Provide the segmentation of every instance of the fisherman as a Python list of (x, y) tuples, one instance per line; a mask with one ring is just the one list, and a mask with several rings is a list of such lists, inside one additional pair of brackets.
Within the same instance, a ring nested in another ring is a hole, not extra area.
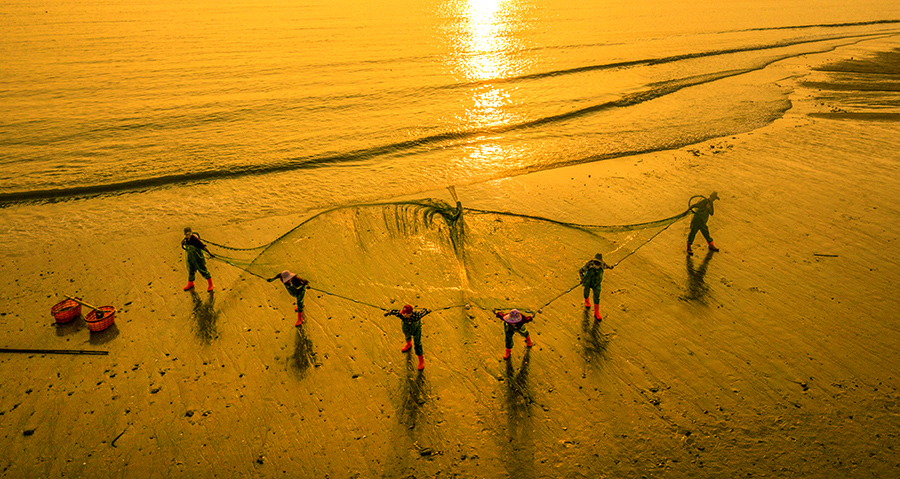
[(709, 251), (716, 252), (720, 250), (714, 244), (713, 239), (711, 238), (707, 224), (709, 217), (714, 214), (714, 206), (713, 202), (718, 199), (717, 192), (712, 192), (708, 197), (689, 207), (693, 213), (690, 232), (687, 239), (687, 255), (693, 255), (692, 244), (698, 231), (702, 233), (709, 246)]
[(593, 298), (594, 316), (597, 321), (602, 321), (602, 317), (599, 311), (599, 298), (601, 290), (601, 284), (603, 279), (604, 269), (613, 269), (613, 266), (608, 265), (603, 261), (601, 253), (597, 253), (595, 256), (579, 269), (579, 275), (584, 288), (584, 308), (591, 308), (591, 302), (589, 298), (589, 294), (593, 289)]
[(509, 359), (513, 344), (512, 339), (514, 334), (518, 334), (525, 337), (525, 342), (527, 347), (531, 348), (534, 344), (530, 337), (530, 334), (525, 327), (525, 323), (529, 322), (533, 320), (533, 316), (523, 315), (517, 309), (513, 309), (507, 315), (500, 311), (495, 311), (495, 315), (504, 321), (505, 337), (505, 353), (502, 359)]
[(200, 240), (199, 234), (192, 232), (191, 227), (184, 227), (184, 238), (180, 246), (186, 251), (186, 257), (188, 272), (188, 284), (184, 287), (184, 291), (188, 291), (194, 288), (195, 273), (199, 272), (203, 278), (207, 279), (209, 292), (213, 291), (213, 282), (210, 274), (207, 269), (206, 262), (203, 252), (208, 253), (211, 259), (215, 257), (208, 249), (206, 245)]
[(401, 318), (402, 331), (405, 336), (405, 345), (401, 348), (401, 352), (407, 352), (415, 343), (415, 353), (418, 357), (418, 370), (423, 370), (425, 366), (424, 363), (423, 349), (421, 341), (421, 319), (432, 311), (422, 308), (415, 310), (412, 305), (406, 303), (401, 310), (389, 310), (384, 313), (384, 317), (392, 315)]
[(287, 270), (285, 270), (271, 278), (267, 279), (268, 283), (280, 279), (290, 295), (296, 298), (296, 306), (295, 310), (298, 314), (295, 326), (300, 326), (303, 322), (304, 318), (303, 314), (304, 308), (303, 304), (306, 290), (310, 283), (306, 280)]

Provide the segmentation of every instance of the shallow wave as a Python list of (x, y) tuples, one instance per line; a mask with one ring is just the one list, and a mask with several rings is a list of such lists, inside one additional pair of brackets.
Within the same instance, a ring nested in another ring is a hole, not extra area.
[[(583, 66), (574, 68), (535, 73), (521, 76), (453, 84), (438, 88), (469, 88), (474, 86), (491, 85), (549, 78), (553, 77), (597, 71), (644, 66), (650, 66), (689, 60), (741, 53), (764, 51), (801, 45), (853, 38), (862, 38), (883, 35), (883, 33), (872, 33), (863, 35), (855, 34), (851, 35), (831, 36), (823, 38), (807, 39), (726, 49), (689, 53), (664, 57), (640, 59)], [(889, 23), (900, 23), (900, 21), (885, 21)], [(806, 28), (804, 27), (777, 27), (781, 28)]]
[[(463, 142), (470, 143), (485, 135), (506, 134), (555, 124), (559, 124), (609, 111), (631, 107), (672, 94), (680, 90), (760, 70), (777, 61), (809, 53), (795, 51), (771, 56), (748, 67), (679, 78), (648, 84), (641, 90), (615, 99), (556, 114), (531, 119), (522, 122), (488, 127), (443, 132), (411, 139), (364, 148), (320, 155), (292, 157), (261, 165), (231, 165), (227, 167), (184, 173), (175, 173), (102, 184), (0, 193), (0, 208), (20, 203), (48, 202), (140, 191), (168, 186), (326, 167), (338, 165), (349, 165), (384, 156), (411, 153), (418, 150), (457, 146)], [(873, 33), (819, 38), (685, 54), (673, 56), (587, 66), (496, 81), (515, 81), (586, 72), (601, 69), (668, 63), (705, 57), (755, 51), (766, 51), (806, 44), (816, 44), (847, 39), (859, 40), (885, 34)], [(633, 151), (619, 151), (539, 165), (527, 165), (518, 171), (534, 171), (581, 163), (681, 147), (696, 141), (692, 138), (676, 144), (670, 143), (650, 146)], [(782, 110), (773, 112), (772, 119), (781, 115), (789, 106), (785, 104)], [(147, 126), (134, 123), (133, 128)], [(831, 44), (822, 51), (835, 48)], [(515, 172), (505, 171), (499, 173), (510, 174)]]

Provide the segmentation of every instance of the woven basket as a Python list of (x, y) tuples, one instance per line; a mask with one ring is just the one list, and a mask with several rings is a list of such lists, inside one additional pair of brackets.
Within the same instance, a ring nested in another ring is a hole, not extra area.
[(97, 316), (97, 310), (90, 311), (85, 318), (90, 331), (101, 331), (109, 327), (114, 323), (115, 313), (116, 309), (112, 306), (102, 306), (99, 308), (102, 313), (102, 318), (98, 319)]
[(66, 299), (58, 303), (51, 308), (51, 313), (55, 318), (57, 323), (67, 323), (80, 316), (81, 316), (81, 305), (75, 301), (70, 299)]

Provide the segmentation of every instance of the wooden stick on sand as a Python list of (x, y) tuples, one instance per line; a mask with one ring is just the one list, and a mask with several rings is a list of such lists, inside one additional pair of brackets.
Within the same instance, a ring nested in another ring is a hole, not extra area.
[(91, 305), (84, 302), (79, 299), (66, 295), (63, 296), (74, 301), (78, 303), (95, 311), (95, 316), (97, 320), (102, 319), (104, 315), (104, 311), (96, 307)]

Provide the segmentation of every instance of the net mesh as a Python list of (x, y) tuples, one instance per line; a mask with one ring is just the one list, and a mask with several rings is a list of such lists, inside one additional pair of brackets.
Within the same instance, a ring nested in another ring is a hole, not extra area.
[(465, 208), (434, 199), (357, 205), (336, 208), (316, 214), (271, 243), (255, 248), (235, 248), (207, 241), (211, 245), (229, 250), (228, 254), (216, 256), (261, 278), (270, 278), (285, 269), (311, 281), (311, 289), (381, 309), (393, 309), (392, 304), (410, 304), (435, 310), (467, 305), (489, 310), (517, 308), (524, 311), (537, 312), (565, 293), (579, 286), (578, 269), (597, 253), (602, 253), (607, 264), (618, 264), (690, 211), (648, 223), (608, 226), (567, 223), (529, 215)]

